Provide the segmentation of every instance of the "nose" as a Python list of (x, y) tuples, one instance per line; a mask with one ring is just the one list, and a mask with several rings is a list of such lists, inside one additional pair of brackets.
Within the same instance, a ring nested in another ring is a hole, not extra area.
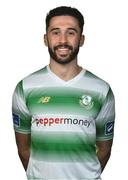
[(65, 33), (61, 33), (60, 37), (59, 41), (60, 39), (60, 43), (66, 43), (67, 42), (67, 38)]

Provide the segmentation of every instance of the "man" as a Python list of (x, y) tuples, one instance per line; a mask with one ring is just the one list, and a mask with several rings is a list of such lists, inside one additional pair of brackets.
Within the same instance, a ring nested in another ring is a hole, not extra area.
[(82, 14), (77, 9), (63, 6), (51, 10), (47, 15), (46, 20), (46, 33), (44, 36), (44, 40), (45, 44), (48, 48), (50, 56), (50, 64), (42, 69), (28, 76), (18, 83), (13, 96), (13, 119), (19, 156), (26, 171), (29, 180), (37, 179), (44, 180), (101, 180), (101, 174), (110, 156), (113, 137), (114, 121), (115, 114), (114, 105), (114, 97), (110, 85), (87, 70), (84, 69), (77, 64), (77, 55), (81, 46), (83, 45), (84, 41), (83, 29), (84, 21)]

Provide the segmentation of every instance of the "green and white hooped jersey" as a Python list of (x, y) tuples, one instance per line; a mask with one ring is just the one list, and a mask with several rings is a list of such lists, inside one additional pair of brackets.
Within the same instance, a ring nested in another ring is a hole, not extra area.
[(113, 138), (114, 120), (115, 116), (114, 101), (114, 97), (110, 86), (105, 82), (90, 72), (84, 69), (75, 77), (71, 80), (67, 81), (62, 80), (52, 72), (48, 65), (42, 69), (28, 76), (18, 83), (13, 96), (13, 108), (12, 106), (14, 127), (15, 131), (21, 133), (26, 134), (31, 133), (31, 142), (30, 157), (27, 172), (27, 176), (29, 180), (101, 180), (101, 167), (96, 154), (96, 141), (105, 141)]

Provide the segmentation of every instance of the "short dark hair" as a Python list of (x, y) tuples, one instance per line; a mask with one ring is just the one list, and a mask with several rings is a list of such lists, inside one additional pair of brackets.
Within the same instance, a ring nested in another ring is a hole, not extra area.
[(83, 31), (84, 22), (84, 18), (83, 16), (79, 10), (75, 8), (64, 6), (59, 6), (61, 7), (57, 7), (49, 11), (49, 12), (46, 17), (46, 30), (47, 32), (50, 22), (51, 18), (53, 18), (55, 16), (64, 16), (62, 15), (66, 16), (67, 15), (75, 17), (78, 21), (79, 22), (79, 26), (81, 30), (81, 34)]

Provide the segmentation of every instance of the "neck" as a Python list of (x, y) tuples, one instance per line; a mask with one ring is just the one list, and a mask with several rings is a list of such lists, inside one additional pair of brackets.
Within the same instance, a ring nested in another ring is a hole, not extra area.
[(52, 72), (56, 74), (57, 76), (66, 81), (67, 81), (73, 78), (78, 74), (79, 74), (82, 69), (82, 67), (81, 67), (77, 64), (77, 60), (75, 60), (67, 64), (60, 64), (54, 61), (55, 60), (50, 60), (50, 62), (49, 66)]

